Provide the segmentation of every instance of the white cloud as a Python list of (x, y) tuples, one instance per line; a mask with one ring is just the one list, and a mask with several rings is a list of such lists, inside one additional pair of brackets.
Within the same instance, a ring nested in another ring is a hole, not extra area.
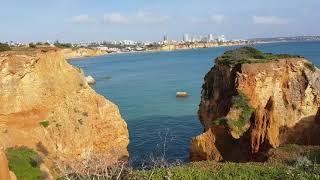
[(103, 19), (105, 23), (118, 24), (126, 24), (130, 22), (128, 17), (126, 17), (122, 15), (119, 13), (111, 13), (113, 14), (108, 14), (104, 15), (104, 19)]
[(254, 23), (257, 24), (263, 24), (276, 25), (280, 25), (287, 24), (292, 20), (290, 19), (274, 16), (253, 16), (253, 18), (252, 18)]
[(220, 14), (215, 14), (217, 15), (211, 15), (209, 18), (210, 21), (215, 23), (220, 24), (225, 20), (225, 16)]
[(87, 14), (84, 14), (80, 15), (74, 16), (71, 18), (71, 22), (76, 23), (80, 23), (78, 24), (85, 23), (92, 23), (96, 22), (96, 19), (92, 18), (88, 15)]
[(226, 18), (225, 15), (219, 14), (212, 14), (214, 15), (210, 15), (209, 17), (197, 17), (191, 18), (191, 22), (194, 23), (211, 23), (220, 24), (224, 22)]
[(144, 24), (159, 23), (163, 23), (170, 19), (169, 18), (168, 16), (156, 16), (151, 13), (140, 11), (142, 12), (137, 12), (136, 14), (130, 15), (123, 15), (119, 13), (117, 13), (105, 14), (103, 18), (104, 22), (110, 24)]

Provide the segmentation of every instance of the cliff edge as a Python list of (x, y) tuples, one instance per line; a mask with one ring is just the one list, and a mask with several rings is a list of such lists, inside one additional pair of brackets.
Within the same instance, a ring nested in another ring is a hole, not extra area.
[(97, 154), (102, 156), (111, 164), (122, 158), (128, 157), (127, 147), (129, 143), (127, 125), (121, 116), (117, 106), (102, 96), (97, 94), (87, 83), (81, 69), (72, 66), (66, 62), (63, 50), (56, 49), (46, 50), (37, 49), (37, 50), (25, 52), (0, 52), (0, 145), (5, 148), (17, 146), (26, 146), (35, 150), (42, 154), (47, 161), (60, 159), (63, 161), (70, 162), (80, 160), (91, 153)]
[(198, 114), (202, 124), (203, 124), (205, 133), (192, 139), (190, 150), (190, 160), (195, 161), (203, 160), (230, 161), (242, 162), (259, 158), (259, 153), (264, 152), (272, 148), (276, 148), (280, 145), (287, 144), (320, 145), (320, 140), (318, 137), (320, 130), (320, 115), (319, 111), (320, 101), (320, 71), (311, 63), (302, 57), (298, 56), (268, 54), (249, 47), (244, 47), (232, 51), (228, 51), (216, 59), (214, 67), (206, 74), (202, 88), (202, 94)]

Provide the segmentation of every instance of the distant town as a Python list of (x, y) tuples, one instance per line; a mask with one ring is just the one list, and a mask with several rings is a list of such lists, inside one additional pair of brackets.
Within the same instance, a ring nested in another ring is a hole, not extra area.
[(11, 42), (3, 42), (0, 44), (6, 44), (12, 47), (43, 47), (45, 46), (63, 48), (87, 48), (96, 49), (104, 51), (108, 53), (116, 53), (138, 51), (151, 51), (172, 50), (183, 49), (202, 48), (206, 48), (220, 46), (242, 45), (251, 44), (261, 43), (282, 42), (305, 41), (320, 41), (320, 36), (307, 36), (285, 37), (267, 38), (245, 39), (229, 40), (223, 35), (214, 36), (213, 34), (209, 34), (204, 36), (195, 36), (187, 34), (184, 34), (180, 40), (176, 40), (172, 39), (167, 35), (163, 36), (162, 40), (153, 42), (147, 42), (127, 40), (111, 41), (103, 41), (85, 42), (87, 41), (73, 43), (69, 43), (56, 41), (52, 42), (48, 41), (42, 42), (32, 42), (26, 43), (10, 41)]

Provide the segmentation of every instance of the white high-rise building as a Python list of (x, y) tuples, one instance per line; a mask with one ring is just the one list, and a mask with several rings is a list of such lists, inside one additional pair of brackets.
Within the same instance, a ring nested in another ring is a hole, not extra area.
[(214, 34), (209, 34), (208, 37), (208, 41), (212, 42), (214, 40), (213, 35)]
[(218, 37), (217, 40), (219, 42), (226, 42), (225, 36), (223, 35), (222, 35)]
[(168, 36), (166, 35), (164, 35), (163, 40), (164, 42), (168, 42)]
[(184, 34), (183, 39), (184, 42), (189, 42), (190, 41), (189, 36), (188, 34)]

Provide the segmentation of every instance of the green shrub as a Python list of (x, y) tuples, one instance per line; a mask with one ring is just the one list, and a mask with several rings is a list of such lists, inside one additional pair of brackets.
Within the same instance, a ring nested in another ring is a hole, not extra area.
[(29, 47), (32, 48), (36, 48), (36, 45), (32, 43), (29, 43)]
[(40, 156), (34, 151), (33, 150), (26, 147), (17, 147), (13, 148), (10, 148), (6, 150), (6, 154), (8, 159), (9, 165), (9, 169), (14, 172), (17, 177), (17, 179), (28, 180), (38, 180), (42, 179), (42, 174), (40, 170), (39, 166), (42, 162), (42, 160)]
[(0, 52), (7, 51), (11, 50), (10, 46), (7, 44), (0, 43)]
[(213, 123), (216, 125), (228, 125), (230, 128), (231, 129), (241, 134), (247, 130), (248, 129), (244, 129), (245, 125), (249, 123), (250, 123), (250, 119), (254, 110), (249, 104), (249, 100), (247, 96), (243, 93), (239, 91), (237, 96), (234, 96), (232, 99), (232, 108), (238, 109), (241, 110), (238, 120), (231, 120), (224, 117), (213, 120)]
[(243, 47), (233, 50), (227, 51), (221, 56), (216, 59), (216, 64), (227, 65), (247, 64), (256, 63), (264, 63), (268, 62), (282, 58), (286, 58), (301, 57), (301, 56), (292, 55), (284, 54), (279, 54), (277, 55), (269, 53), (263, 53), (263, 52), (251, 47)]
[(55, 41), (54, 44), (55, 47), (62, 48), (72, 48), (72, 44), (70, 43), (60, 43), (59, 41)]
[(251, 116), (254, 111), (254, 110), (249, 104), (249, 100), (247, 96), (244, 93), (240, 92), (239, 93), (237, 96), (233, 97), (232, 104), (233, 102), (233, 107), (238, 108), (236, 109), (241, 109), (242, 111), (239, 118), (238, 123), (241, 126), (237, 126), (240, 128), (247, 123), (251, 122), (250, 121)]
[(49, 126), (49, 121), (43, 121), (39, 123), (40, 125), (46, 128)]

